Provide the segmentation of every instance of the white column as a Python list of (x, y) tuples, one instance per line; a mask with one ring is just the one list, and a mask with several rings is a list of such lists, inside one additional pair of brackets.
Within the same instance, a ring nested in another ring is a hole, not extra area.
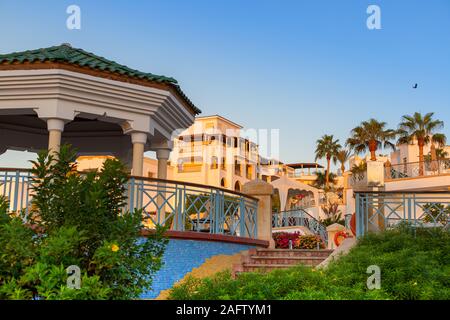
[[(167, 179), (167, 174), (168, 160), (171, 152), (171, 148), (165, 147), (159, 147), (155, 149), (158, 162), (158, 166), (157, 179)], [(158, 195), (156, 201), (159, 209), (157, 213), (157, 218), (158, 224), (163, 225), (166, 220), (166, 207), (167, 206), (163, 205), (164, 201), (168, 199), (169, 196), (166, 191), (165, 187), (166, 183), (162, 182), (158, 182), (157, 185), (158, 191)], [(173, 228), (173, 224), (176, 219), (173, 220), (171, 228)]]
[(60, 149), (62, 133), (64, 130), (65, 121), (61, 119), (53, 118), (49, 118), (51, 119), (47, 119), (47, 127), (49, 132), (48, 149), (51, 154), (52, 154), (55, 158), (60, 151)]
[(131, 134), (131, 138), (133, 146), (132, 174), (134, 176), (142, 176), (143, 174), (144, 149), (145, 144), (147, 140), (147, 134), (142, 132), (134, 132), (132, 133)]
[(157, 178), (162, 179), (167, 179), (167, 174), (168, 160), (170, 156), (171, 149), (169, 148), (159, 148), (157, 149), (156, 150), (156, 155), (158, 162), (158, 167)]

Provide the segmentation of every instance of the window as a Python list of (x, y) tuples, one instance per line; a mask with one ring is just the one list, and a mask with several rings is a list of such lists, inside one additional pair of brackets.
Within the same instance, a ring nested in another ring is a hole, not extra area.
[(253, 171), (252, 173), (253, 170), (252, 165), (248, 165), (250, 164), (246, 165), (246, 176), (248, 180), (251, 180), (253, 175)]
[(222, 157), (221, 168), (222, 170), (226, 170), (226, 158), (224, 157)]
[(220, 183), (221, 187), (225, 188), (226, 186), (226, 179), (224, 178), (222, 178)]
[(236, 181), (234, 189), (236, 190), (234, 191), (240, 192), (241, 190), (241, 183), (238, 181)]
[(218, 169), (218, 158), (215, 156), (214, 155), (211, 159), (211, 169)]
[(235, 160), (235, 174), (239, 176), (241, 176), (241, 165), (239, 161), (240, 160)]

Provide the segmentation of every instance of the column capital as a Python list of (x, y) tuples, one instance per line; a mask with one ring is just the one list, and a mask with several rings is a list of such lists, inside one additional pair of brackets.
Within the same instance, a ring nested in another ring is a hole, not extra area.
[(152, 142), (151, 145), (151, 150), (156, 151), (160, 150), (161, 149), (165, 149), (171, 151), (173, 148), (173, 141), (167, 140), (166, 141), (156, 142)]
[(63, 132), (64, 130), (65, 123), (69, 122), (69, 121), (65, 119), (53, 118), (48, 118), (47, 120), (46, 118), (48, 132), (49, 131), (58, 131)]
[(165, 160), (169, 159), (170, 155), (171, 149), (167, 148), (158, 148), (160, 149), (156, 149), (156, 156), (158, 160), (162, 160), (161, 159)]
[(145, 144), (146, 144), (147, 140), (147, 134), (144, 132), (130, 132), (132, 144), (138, 143)]

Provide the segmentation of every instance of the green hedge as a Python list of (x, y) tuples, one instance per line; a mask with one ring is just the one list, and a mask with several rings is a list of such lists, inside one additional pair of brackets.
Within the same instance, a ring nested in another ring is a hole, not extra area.
[[(449, 233), (441, 230), (412, 230), (407, 227), (402, 227), (387, 232), (367, 235), (359, 241), (358, 245), (351, 250), (349, 254), (336, 261), (332, 262), (326, 270), (317, 270), (301, 266), (283, 270), (276, 270), (268, 274), (246, 273), (239, 276), (237, 280), (231, 279), (230, 272), (222, 272), (212, 278), (200, 279), (190, 278), (182, 284), (172, 289), (170, 299), (315, 299), (450, 299), (450, 238)], [(367, 267), (371, 265), (378, 265), (381, 270), (381, 289), (369, 290), (366, 284), (368, 276)]]

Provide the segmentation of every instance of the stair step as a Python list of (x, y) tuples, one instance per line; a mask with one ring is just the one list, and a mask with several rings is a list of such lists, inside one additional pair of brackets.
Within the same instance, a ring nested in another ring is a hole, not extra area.
[(314, 249), (261, 249), (257, 248), (259, 249), (254, 249), (254, 251), (261, 252), (329, 252), (329, 253), (333, 252), (333, 249), (318, 249), (320, 250)]
[(326, 259), (326, 257), (301, 257), (303, 256), (298, 257), (294, 256), (295, 257), (289, 257), (281, 256), (277, 257), (269, 256), (250, 256), (249, 260), (255, 263), (257, 263), (266, 262), (271, 264), (276, 263), (282, 264), (286, 263), (287, 264), (307, 262), (314, 260), (322, 261)]
[(242, 255), (241, 262), (240, 264), (233, 267), (233, 276), (245, 272), (266, 272), (278, 269), (284, 269), (296, 266), (297, 265), (303, 265), (311, 267), (314, 267), (318, 265), (328, 257), (334, 250), (320, 249), (321, 250), (295, 249), (291, 250), (287, 249), (254, 249), (250, 249), (247, 254)]
[[(287, 264), (244, 264), (243, 267), (243, 272), (258, 272), (271, 271), (277, 269), (285, 269), (293, 267), (300, 264), (291, 265)], [(318, 264), (301, 264), (309, 267), (313, 267), (317, 265)]]
[(262, 250), (260, 249), (250, 253), (253, 255), (264, 256), (318, 256), (327, 257), (331, 254), (333, 250), (288, 250), (280, 249)]

